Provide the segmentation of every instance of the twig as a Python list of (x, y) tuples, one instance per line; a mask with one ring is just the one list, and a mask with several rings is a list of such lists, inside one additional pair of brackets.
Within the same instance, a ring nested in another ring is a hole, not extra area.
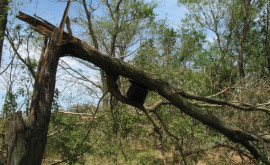
[[(79, 117), (86, 116), (93, 116), (91, 114), (83, 113), (67, 112), (62, 110), (57, 111), (60, 113), (67, 114), (81, 116)], [(95, 118), (96, 120), (96, 117)]]
[(24, 60), (18, 52), (18, 48), (16, 48), (14, 43), (9, 34), (8, 29), (7, 31), (7, 35), (6, 35), (9, 42), (15, 53), (20, 61), (26, 66), (33, 77), (34, 79), (35, 77), (35, 72), (32, 66), (28, 62)]
[(65, 129), (61, 128), (63, 129), (59, 129), (59, 130), (54, 132), (47, 135), (47, 137), (52, 136), (58, 133), (63, 131)]
[(159, 114), (155, 111), (150, 111), (153, 113), (154, 113), (160, 122), (162, 124), (163, 128), (167, 134), (175, 139), (177, 143), (177, 147), (179, 147), (180, 152), (183, 159), (185, 165), (187, 165), (187, 160), (186, 162), (185, 156), (183, 152), (183, 149), (179, 142), (180, 138), (170, 132), (167, 126), (164, 122)]
[(81, 144), (83, 144), (85, 140), (86, 140), (90, 133), (92, 129), (92, 125), (94, 121), (94, 120), (96, 117), (96, 115), (98, 111), (100, 104), (103, 99), (107, 94), (109, 92), (105, 92), (107, 93), (104, 93), (102, 97), (100, 99), (97, 106), (95, 111), (92, 116), (92, 120), (90, 122), (88, 126), (88, 130), (86, 135), (82, 141)]
[(148, 111), (156, 111), (159, 107), (163, 105), (167, 105), (172, 104), (170, 102), (161, 100), (155, 103), (155, 104), (150, 107), (146, 107), (144, 108)]

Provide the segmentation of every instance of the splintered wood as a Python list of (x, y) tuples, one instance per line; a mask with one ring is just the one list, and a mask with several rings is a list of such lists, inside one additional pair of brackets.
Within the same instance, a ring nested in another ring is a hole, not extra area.
[[(26, 14), (22, 12), (19, 12), (19, 13), (16, 17), (21, 20), (27, 23), (32, 26), (33, 26), (34, 30), (39, 33), (46, 37), (51, 38), (53, 31), (53, 30), (59, 28), (50, 23), (45, 20), (41, 19), (42, 18), (36, 17), (36, 18)], [(63, 31), (62, 42), (60, 43), (63, 43), (69, 40), (74, 40), (78, 42), (82, 42), (81, 40), (75, 37), (69, 35), (67, 32)]]

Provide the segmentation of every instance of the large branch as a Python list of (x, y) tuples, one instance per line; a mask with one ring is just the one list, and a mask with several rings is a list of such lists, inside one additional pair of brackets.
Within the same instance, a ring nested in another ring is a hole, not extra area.
[[(146, 72), (140, 69), (114, 58), (107, 56), (101, 52), (86, 44), (80, 42), (72, 41), (62, 45), (61, 49), (60, 49), (62, 56), (69, 55), (91, 62), (100, 67), (108, 73), (114, 75), (120, 75), (134, 80), (142, 84), (148, 88), (148, 89), (156, 92), (165, 98), (177, 107), (187, 114), (201, 121), (201, 122), (214, 128), (225, 134), (228, 134), (240, 136), (250, 140), (261, 140), (261, 139), (236, 127), (230, 125), (220, 120), (216, 117), (202, 110), (190, 103), (187, 99), (183, 98), (179, 92), (178, 93), (179, 89), (173, 86), (167, 82), (161, 79), (157, 76)], [(123, 99), (119, 100), (131, 104), (127, 99)]]
[(109, 79), (107, 84), (110, 84), (110, 91), (116, 98), (125, 103), (133, 106), (143, 110), (146, 108), (133, 102), (123, 95), (121, 93), (116, 83), (117, 79), (119, 75), (132, 79), (142, 84), (148, 88), (148, 89), (156, 92), (165, 98), (178, 108), (188, 115), (215, 129), (220, 132), (226, 136), (231, 140), (237, 142), (241, 144), (251, 152), (255, 159), (259, 159), (263, 161), (267, 164), (269, 164), (269, 161), (263, 157), (259, 150), (254, 147), (250, 141), (262, 141), (269, 142), (270, 140), (269, 138), (262, 138), (247, 132), (237, 127), (233, 126), (202, 110), (190, 103), (187, 99), (183, 98), (179, 92), (179, 88), (174, 87), (167, 82), (163, 80), (156, 76), (139, 69), (133, 66), (108, 56), (86, 44), (81, 42), (72, 41), (61, 46), (60, 52), (63, 56), (67, 54), (85, 60), (94, 64), (100, 67), (105, 70), (107, 75)]
[[(54, 29), (59, 28), (44, 20), (40, 18), (39, 17), (35, 18), (22, 12), (19, 12), (19, 13), (16, 17), (21, 20), (25, 22), (26, 22), (34, 27), (34, 30), (43, 35), (46, 37), (50, 38), (52, 35)], [(63, 31), (62, 42), (66, 42), (64, 41), (69, 40), (71, 39), (80, 42), (81, 40), (75, 37), (71, 36), (67, 33)], [(63, 16), (65, 20), (66, 17)]]
[[(105, 71), (107, 75), (110, 79), (108, 83), (110, 86), (110, 92), (117, 98), (121, 101), (128, 104), (141, 109), (145, 109), (144, 107), (135, 103), (128, 99), (120, 93), (117, 84), (116, 85), (117, 77), (120, 75), (133, 80), (142, 84), (149, 89), (157, 93), (162, 96), (166, 99), (172, 104), (188, 115), (215, 129), (226, 136), (231, 140), (239, 143), (246, 147), (252, 154), (256, 159), (260, 159), (268, 164), (270, 164), (268, 160), (263, 157), (260, 153), (249, 141), (269, 141), (270, 139), (263, 139), (255, 135), (241, 129), (235, 126), (229, 124), (195, 106), (182, 96), (178, 88), (161, 79), (158, 75), (154, 75), (146, 72), (136, 67), (123, 62), (117, 59), (109, 57), (100, 51), (94, 48), (74, 37), (71, 37), (75, 40), (71, 41), (66, 40), (66, 43), (62, 44), (58, 52), (60, 56), (73, 56), (92, 63), (101, 68)], [(64, 33), (64, 37), (71, 38), (67, 33)]]
[[(109, 75), (114, 75), (115, 82), (118, 75), (120, 75), (132, 79), (142, 84), (148, 88), (148, 89), (156, 92), (165, 98), (175, 106), (188, 115), (215, 129), (223, 134), (233, 141), (238, 142), (245, 146), (251, 152), (253, 152), (253, 154), (256, 159), (260, 159), (261, 157), (258, 150), (254, 149), (248, 141), (269, 141), (269, 139), (262, 139), (257, 136), (247, 132), (235, 126), (229, 124), (195, 106), (182, 96), (179, 92), (179, 88), (173, 86), (167, 82), (161, 79), (157, 76), (146, 72), (140, 69), (114, 58), (107, 56), (103, 53), (84, 43), (75, 41), (71, 41), (62, 45), (60, 51), (61, 56), (69, 55), (82, 59), (92, 63), (101, 68)], [(113, 94), (121, 101), (136, 107), (141, 108), (141, 106), (134, 103), (123, 96), (121, 96), (121, 93), (117, 92), (117, 85), (113, 85), (114, 92)]]
[[(212, 104), (223, 105), (229, 106), (246, 111), (252, 111), (254, 110), (266, 112), (266, 113), (270, 113), (270, 109), (265, 107), (265, 105), (255, 105), (242, 103), (238, 102), (234, 102), (223, 100), (211, 98), (206, 97), (188, 93), (183, 90), (177, 90), (181, 96), (185, 98), (192, 99), (205, 102)], [(56, 27), (50, 23), (38, 17), (36, 18), (30, 16), (24, 13), (20, 12), (18, 13), (20, 14), (16, 17), (28, 23), (34, 27), (36, 31), (43, 35), (47, 37), (51, 37), (52, 33), (52, 32)], [(82, 42), (83, 44), (87, 44), (85, 43), (79, 39), (73, 36), (71, 36), (67, 33), (63, 31), (63, 42), (67, 41), (67, 40), (71, 39), (75, 41)]]

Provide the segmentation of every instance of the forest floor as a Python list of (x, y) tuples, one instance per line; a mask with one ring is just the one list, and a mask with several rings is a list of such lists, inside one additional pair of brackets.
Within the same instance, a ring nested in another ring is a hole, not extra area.
[[(151, 149), (145, 150), (145, 148), (135, 148), (131, 147), (129, 151), (124, 154), (120, 150), (117, 157), (115, 155), (113, 156), (95, 155), (97, 154), (91, 155), (85, 155), (85, 159), (86, 161), (84, 165), (116, 165), (114, 164), (121, 165), (163, 165), (165, 161), (169, 165), (173, 164), (173, 152), (168, 152), (163, 156), (160, 150), (155, 149)], [(235, 152), (232, 151), (225, 148), (221, 148), (217, 149), (213, 149), (198, 157), (190, 158), (188, 164), (197, 165), (240, 165), (238, 164), (245, 165), (250, 165), (255, 164), (248, 159), (249, 158), (242, 157)], [(54, 159), (54, 161), (44, 161), (41, 165), (48, 165), (58, 162)], [(64, 165), (69, 163), (60, 163), (60, 165)], [(76, 163), (78, 165), (81, 163)]]

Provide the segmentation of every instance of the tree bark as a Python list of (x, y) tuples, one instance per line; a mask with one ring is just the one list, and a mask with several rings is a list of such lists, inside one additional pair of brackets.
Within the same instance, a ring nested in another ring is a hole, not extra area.
[[(44, 34), (50, 34), (50, 36), (45, 36), (45, 41), (47, 41), (46, 37), (50, 37), (50, 42), (46, 51), (47, 43), (48, 42), (44, 42), (44, 48), (40, 57), (39, 64), (35, 78), (34, 88), (32, 97), (32, 101), (30, 107), (30, 115), (24, 120), (22, 114), (20, 111), (14, 114), (11, 119), (11, 123), (9, 125), (7, 133), (8, 141), (8, 165), (37, 165), (41, 164), (47, 140), (47, 136), (50, 118), (55, 86), (56, 74), (59, 58), (58, 50), (62, 43), (63, 35), (69, 38), (70, 40), (70, 36), (66, 33), (63, 34), (64, 27), (71, 2), (71, 0), (69, 0), (66, 8), (61, 22), (59, 28), (54, 27), (43, 23), (43, 24), (50, 29)], [(24, 18), (28, 19), (26, 14)], [(30, 21), (34, 19), (30, 17)], [(36, 23), (35, 21), (30, 23)]]
[(244, 87), (245, 82), (245, 78), (244, 65), (243, 50), (243, 43), (241, 38), (239, 43), (238, 50), (238, 63), (239, 73), (241, 86)]
[(36, 165), (41, 164), (42, 159), (45, 148), (47, 137), (48, 127), (50, 119), (51, 109), (53, 98), (55, 86), (55, 80), (57, 67), (59, 58), (56, 53), (57, 48), (56, 43), (59, 33), (58, 31), (54, 31), (53, 35), (46, 54), (40, 57), (39, 66), (36, 78), (35, 77), (34, 92), (32, 97), (31, 108), (31, 112), (29, 116), (25, 119), (23, 117), (21, 111), (17, 112), (12, 116), (11, 121), (8, 128), (8, 133), (7, 137), (8, 141), (8, 165)]
[(269, 10), (270, 4), (269, 0), (266, 5), (267, 5), (266, 9), (265, 28), (265, 44), (264, 42), (265, 48), (265, 54), (267, 61), (267, 65), (269, 76), (270, 74), (270, 49), (269, 45), (270, 41), (269, 36), (269, 18), (270, 12)]
[(245, 79), (244, 62), (244, 56), (243, 43), (250, 28), (250, 9), (251, 3), (250, 5), (250, 0), (246, 1), (241, 1), (241, 10), (243, 13), (243, 29), (242, 29), (238, 45), (238, 61), (239, 73), (241, 86), (244, 87), (245, 83)]
[(1, 69), (2, 56), (3, 46), (4, 40), (4, 36), (6, 28), (7, 20), (7, 15), (8, 11), (7, 13), (8, 2), (10, 1), (6, 0), (1, 0), (0, 3), (0, 67)]

